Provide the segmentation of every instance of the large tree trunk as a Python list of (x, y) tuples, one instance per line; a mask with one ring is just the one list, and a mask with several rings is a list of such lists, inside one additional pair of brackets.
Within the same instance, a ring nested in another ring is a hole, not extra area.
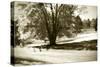
[(50, 36), (49, 37), (49, 42), (50, 42), (48, 46), (47, 44), (47, 50), (54, 47), (56, 44), (56, 36), (54, 34), (56, 33), (54, 33)]
[(52, 38), (52, 35), (50, 39), (49, 37), (50, 44), (49, 42), (49, 45), (47, 45), (47, 50), (55, 46), (56, 44), (56, 38)]
[(56, 45), (56, 38), (52, 38), (51, 37), (50, 42), (51, 47), (52, 45)]

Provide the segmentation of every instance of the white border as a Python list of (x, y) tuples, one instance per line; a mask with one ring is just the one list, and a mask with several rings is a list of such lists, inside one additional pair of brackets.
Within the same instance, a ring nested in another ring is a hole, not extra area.
[[(10, 57), (9, 59), (10, 55), (10, 2), (14, 0), (12, 0), (0, 0), (0, 67), (14, 67), (10, 65)], [(63, 3), (74, 4), (78, 5), (76, 4), (81, 5), (87, 5), (98, 6), (98, 18), (99, 18), (98, 22), (100, 22), (100, 15), (99, 17), (100, 13), (99, 14), (100, 10), (100, 4), (99, 6), (100, 1), (98, 0), (15, 0), (16, 1), (23, 1), (34, 2), (38, 2), (53, 3)], [(83, 67), (88, 66), (94, 67), (98, 67), (100, 62), (100, 57), (99, 59), (100, 55), (100, 49), (98, 52), (98, 57), (99, 55), (98, 60), (97, 62), (83, 62), (79, 63), (79, 62), (77, 63), (73, 63), (59, 64), (43, 65), (34, 65), (37, 67), (41, 67), (39, 66), (46, 67), (52, 67), (50, 66), (54, 67), (58, 66), (59, 67), (67, 67), (65, 66), (70, 67), (76, 67), (74, 66), (81, 67), (79, 66)], [(100, 32), (99, 28), (98, 30), (98, 34), (100, 34), (99, 32)], [(98, 47), (100, 48), (99, 44), (100, 44), (99, 40), (98, 43), (99, 41)], [(99, 24), (98, 29), (100, 26), (100, 24), (98, 23)], [(100, 36), (100, 35), (98, 35), (98, 39)], [(24, 65), (23, 67), (25, 67)]]

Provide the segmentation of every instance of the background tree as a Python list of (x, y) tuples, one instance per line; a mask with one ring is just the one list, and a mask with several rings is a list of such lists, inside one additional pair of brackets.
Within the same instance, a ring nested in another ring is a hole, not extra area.
[(87, 28), (90, 28), (91, 22), (89, 18), (87, 21)]
[(93, 28), (96, 32), (97, 30), (97, 17), (96, 19), (92, 19), (91, 22), (91, 28)]
[(83, 25), (84, 27), (82, 28), (86, 29), (90, 29), (91, 27), (91, 21), (92, 20), (88, 19), (83, 21)]
[(79, 33), (80, 33), (82, 28), (83, 28), (83, 23), (79, 15), (75, 17), (76, 23), (75, 21), (76, 25), (75, 28), (76, 26), (76, 32)]

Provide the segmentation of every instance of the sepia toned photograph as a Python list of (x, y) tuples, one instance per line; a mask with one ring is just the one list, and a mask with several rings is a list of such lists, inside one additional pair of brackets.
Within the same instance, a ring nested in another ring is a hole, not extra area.
[(31, 2), (17, 1), (13, 1), (15, 2), (11, 2), (11, 65), (13, 65), (17, 67), (20, 66), (36, 65), (45, 64), (59, 64), (73, 62), (81, 62), (96, 61), (97, 59), (97, 19), (98, 21), (97, 12), (97, 6), (87, 5), (83, 5), (65, 4), (53, 3)]

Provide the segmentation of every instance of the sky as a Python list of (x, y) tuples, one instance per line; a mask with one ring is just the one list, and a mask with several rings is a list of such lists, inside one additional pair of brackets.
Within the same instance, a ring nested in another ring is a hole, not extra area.
[[(97, 18), (97, 7), (95, 6), (84, 6), (87, 8), (83, 8), (82, 13), (81, 12), (80, 16), (82, 19), (83, 20), (90, 19)], [(81, 7), (82, 7), (82, 6), (81, 5)]]

